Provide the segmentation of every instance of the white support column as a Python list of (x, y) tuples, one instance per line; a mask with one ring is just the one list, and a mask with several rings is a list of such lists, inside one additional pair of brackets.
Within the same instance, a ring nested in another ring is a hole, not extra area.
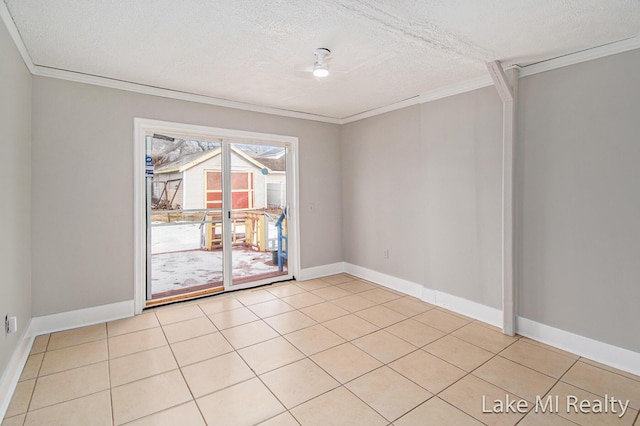
[(502, 287), (503, 333), (509, 335), (515, 335), (515, 286), (514, 277), (515, 269), (514, 218), (514, 173), (513, 169), (514, 155), (515, 129), (518, 79), (518, 68), (508, 70), (509, 76), (506, 75), (500, 62), (495, 61), (486, 64), (490, 74), (503, 103), (503, 152), (502, 175)]

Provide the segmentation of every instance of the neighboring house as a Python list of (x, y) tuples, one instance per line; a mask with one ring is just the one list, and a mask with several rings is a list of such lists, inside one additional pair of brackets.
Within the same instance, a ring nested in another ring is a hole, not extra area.
[(267, 201), (268, 207), (284, 208), (286, 205), (286, 161), (283, 150), (278, 150), (280, 151), (276, 158), (265, 158), (267, 157), (254, 158), (271, 171), (266, 175), (267, 185)]
[[(154, 187), (153, 194), (154, 202), (168, 201), (173, 208), (190, 209), (221, 208), (222, 193), (221, 188), (221, 149), (214, 150), (186, 155), (169, 163), (156, 167), (153, 181)], [(232, 145), (231, 150), (232, 174), (232, 209), (262, 209), (268, 207), (283, 207), (286, 179), (284, 161), (268, 159), (260, 161)]]

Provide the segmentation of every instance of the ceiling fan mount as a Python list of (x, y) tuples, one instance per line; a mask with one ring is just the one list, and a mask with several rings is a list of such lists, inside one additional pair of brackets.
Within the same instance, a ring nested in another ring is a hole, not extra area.
[(325, 58), (332, 52), (329, 49), (325, 48), (318, 48), (314, 51), (314, 55), (316, 58), (316, 62), (320, 62), (320, 63), (324, 62)]
[(318, 48), (314, 51), (315, 61), (313, 68), (313, 72), (314, 76), (319, 77), (325, 77), (329, 75), (329, 70), (325, 62), (326, 58), (330, 55), (331, 51), (326, 48)]

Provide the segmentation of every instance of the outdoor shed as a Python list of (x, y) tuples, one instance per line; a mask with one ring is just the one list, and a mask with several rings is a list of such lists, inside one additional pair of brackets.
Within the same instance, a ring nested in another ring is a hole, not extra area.
[[(155, 202), (165, 200), (174, 208), (188, 209), (221, 208), (221, 153), (220, 148), (208, 151), (191, 154), (174, 161), (156, 167), (154, 175), (154, 190), (153, 197)], [(279, 193), (271, 189), (271, 198), (276, 200), (268, 203), (267, 185), (282, 185), (283, 170), (274, 170), (238, 148), (233, 147), (231, 151), (232, 177), (232, 203), (234, 209), (260, 209), (265, 208), (269, 205), (278, 205), (282, 204)]]

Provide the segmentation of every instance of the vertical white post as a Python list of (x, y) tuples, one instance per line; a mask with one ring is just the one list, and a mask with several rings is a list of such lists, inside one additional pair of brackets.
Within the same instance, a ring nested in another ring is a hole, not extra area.
[(510, 83), (501, 65), (497, 60), (486, 65), (503, 103), (503, 147), (502, 170), (502, 283), (503, 333), (509, 335), (515, 335), (515, 284), (514, 280), (515, 270), (514, 217), (514, 171), (513, 167), (514, 157), (516, 111), (518, 76), (518, 69), (509, 70)]

